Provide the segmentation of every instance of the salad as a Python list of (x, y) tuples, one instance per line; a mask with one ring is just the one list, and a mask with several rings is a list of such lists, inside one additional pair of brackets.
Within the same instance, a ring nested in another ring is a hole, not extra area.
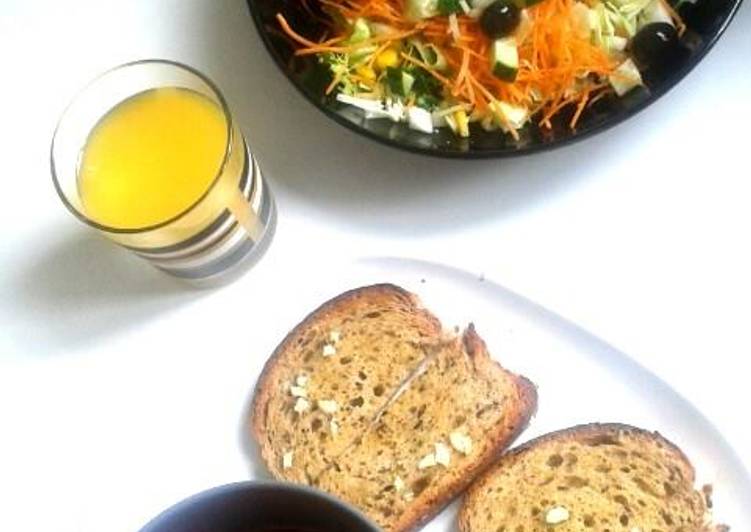
[(312, 16), (317, 16), (307, 1), (316, 1), (327, 14), (328, 33), (316, 43), (297, 33), (280, 13), (276, 16), (282, 30), (298, 44), (296, 55), (315, 55), (331, 72), (331, 81), (325, 91), (341, 102), (361, 109), (367, 118), (379, 118), (408, 123), (411, 128), (431, 134), (436, 128), (448, 127), (459, 137), (469, 137), (472, 122), (488, 131), (501, 130), (518, 139), (520, 129), (530, 122), (551, 129), (551, 119), (567, 108), (571, 117), (567, 126), (575, 128), (585, 108), (610, 92), (621, 96), (643, 83), (640, 70), (669, 57), (685, 27), (674, 8), (665, 0), (300, 0)]

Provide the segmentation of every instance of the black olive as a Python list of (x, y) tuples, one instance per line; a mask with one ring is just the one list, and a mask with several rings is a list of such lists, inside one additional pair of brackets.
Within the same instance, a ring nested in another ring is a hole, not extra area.
[(630, 52), (640, 69), (658, 67), (671, 63), (678, 55), (680, 44), (676, 29), (670, 23), (656, 22), (647, 25), (640, 29), (632, 39), (630, 45)]
[(511, 1), (497, 0), (485, 8), (480, 18), (480, 25), (486, 35), (494, 40), (511, 34), (517, 27), (520, 21), (520, 9)]

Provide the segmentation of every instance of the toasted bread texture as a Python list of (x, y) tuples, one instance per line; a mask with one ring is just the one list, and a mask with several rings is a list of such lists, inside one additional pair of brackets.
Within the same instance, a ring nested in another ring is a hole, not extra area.
[(252, 428), (267, 467), (276, 478), (309, 484), (338, 456), (364, 433), (374, 418), (426, 356), (429, 345), (441, 337), (441, 326), (438, 320), (423, 308), (415, 296), (393, 285), (375, 285), (344, 293), (318, 308), (289, 333), (268, 361), (257, 383), (252, 409)]
[(505, 455), (472, 485), (465, 496), (459, 516), (459, 527), (462, 532), (539, 532), (554, 530), (558, 532), (696, 532), (725, 529), (709, 524), (707, 497), (694, 488), (695, 474), (692, 465), (680, 449), (657, 433), (621, 424), (589, 424), (555, 432), (531, 441)]
[(507, 371), (491, 359), (474, 329), (470, 327), (464, 335), (443, 347), (384, 412), (358, 445), (345, 452), (316, 482), (319, 487), (357, 506), (385, 530), (409, 530), (422, 525), (465, 488), (468, 483), (506, 448), (527, 424), (536, 404), (536, 390), (530, 382)]
[(415, 529), (423, 524), (469, 484), (474, 477), (497, 458), (528, 423), (536, 408), (536, 389), (529, 381), (504, 369), (489, 357), (486, 347), (471, 325), (461, 336), (443, 331), (439, 321), (423, 308), (415, 296), (394, 285), (376, 285), (347, 292), (318, 308), (290, 333), (270, 358), (257, 384), (252, 410), (251, 427), (269, 471), (277, 478), (319, 487), (358, 507), (385, 530), (397, 532)]

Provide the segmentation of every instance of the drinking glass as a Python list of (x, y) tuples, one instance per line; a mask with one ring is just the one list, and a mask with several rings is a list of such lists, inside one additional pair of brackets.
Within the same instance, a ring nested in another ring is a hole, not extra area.
[[(112, 69), (98, 77), (82, 90), (64, 112), (55, 130), (51, 148), (51, 166), (54, 185), (65, 206), (81, 221), (94, 228), (116, 243), (132, 251), (158, 268), (176, 277), (198, 282), (216, 279), (243, 263), (252, 263), (263, 253), (272, 235), (275, 218), (275, 207), (271, 192), (221, 92), (209, 78), (192, 67), (169, 60), (149, 59), (125, 64)], [(207, 98), (220, 108), (227, 128), (226, 143), (220, 167), (204, 192), (187, 208), (175, 216), (145, 227), (114, 227), (101, 223), (87, 214), (80, 195), (78, 174), (82, 153), (92, 130), (107, 113), (124, 101), (142, 92), (160, 88), (174, 88), (194, 91)]]

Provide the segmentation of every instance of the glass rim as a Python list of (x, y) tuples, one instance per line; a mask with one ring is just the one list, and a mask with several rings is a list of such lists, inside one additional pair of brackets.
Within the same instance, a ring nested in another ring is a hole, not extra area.
[[(231, 112), (223, 94), (216, 84), (206, 75), (196, 68), (174, 60), (154, 58), (131, 61), (115, 66), (99, 74), (82, 87), (73, 97), (63, 110), (54, 129), (50, 150), (50, 164), (53, 183), (58, 196), (69, 211), (82, 222), (103, 232), (121, 234), (134, 234), (147, 232), (164, 227), (182, 218), (195, 209), (209, 194), (220, 180), (233, 153), (234, 130)], [(161, 64), (173, 66), (186, 71), (196, 76), (207, 85), (219, 102), (221, 110), (226, 122), (227, 130), (227, 139), (222, 161), (214, 177), (201, 195), (187, 207), (177, 214), (161, 222), (141, 227), (125, 228), (109, 226), (98, 222), (87, 216), (68, 201), (59, 182), (54, 153), (60, 126), (71, 108), (93, 85), (106, 76), (116, 71), (141, 64)]]

